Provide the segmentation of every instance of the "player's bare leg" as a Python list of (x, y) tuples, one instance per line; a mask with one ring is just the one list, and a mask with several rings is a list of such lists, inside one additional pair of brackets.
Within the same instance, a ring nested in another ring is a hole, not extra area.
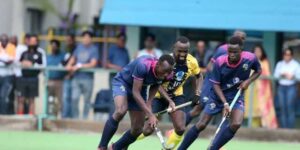
[(169, 114), (173, 124), (174, 130), (174, 132), (172, 132), (168, 139), (167, 144), (169, 147), (173, 147), (174, 148), (179, 144), (182, 139), (182, 137), (184, 133), (186, 128), (185, 123), (185, 112), (181, 110), (176, 110), (176, 111)]

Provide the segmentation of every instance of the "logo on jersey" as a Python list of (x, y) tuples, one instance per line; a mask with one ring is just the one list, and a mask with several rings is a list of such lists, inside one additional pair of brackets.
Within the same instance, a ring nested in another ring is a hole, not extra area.
[(34, 54), (33, 57), (36, 61), (38, 59), (38, 55), (36, 54)]
[(247, 71), (249, 66), (247, 65), (249, 64), (244, 64), (243, 67), (244, 71)]
[(236, 84), (240, 82), (240, 79), (238, 77), (234, 77), (236, 78), (233, 78), (233, 83)]
[(120, 88), (122, 92), (125, 92), (126, 90), (124, 86), (122, 85)]
[(175, 76), (177, 81), (182, 81), (185, 73), (183, 72), (185, 71), (181, 71), (177, 72)]
[(204, 97), (203, 98), (203, 102), (205, 103), (210, 99), (206, 96)]
[(214, 103), (210, 103), (210, 109), (213, 110), (216, 108), (216, 104)]

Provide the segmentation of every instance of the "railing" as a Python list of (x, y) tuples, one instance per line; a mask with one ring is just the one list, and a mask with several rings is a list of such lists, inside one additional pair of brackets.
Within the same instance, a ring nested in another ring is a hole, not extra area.
[[(44, 91), (45, 91), (43, 99), (43, 107), (42, 114), (38, 114), (38, 130), (41, 131), (43, 130), (43, 119), (47, 118), (48, 119), (55, 118), (50, 116), (49, 116), (47, 112), (48, 106), (48, 72), (51, 71), (62, 71), (66, 72), (67, 70), (63, 67), (54, 67), (48, 66), (50, 67), (29, 67), (23, 68), (21, 69), (36, 70), (41, 70), (44, 75)], [(249, 116), (247, 124), (248, 124), (248, 127), (251, 127), (253, 120), (253, 106), (254, 98), (252, 93), (254, 92), (254, 84), (251, 84), (249, 88), (250, 92), (249, 110), (248, 114)], [(114, 70), (99, 68), (95, 68), (91, 69), (81, 69), (78, 71), (89, 72), (94, 72), (92, 73), (101, 72), (112, 73), (116, 73), (116, 71)], [(265, 79), (273, 81), (277, 80), (277, 79), (271, 76), (262, 76), (258, 79)], [(1, 65), (0, 67), (1, 69)]]

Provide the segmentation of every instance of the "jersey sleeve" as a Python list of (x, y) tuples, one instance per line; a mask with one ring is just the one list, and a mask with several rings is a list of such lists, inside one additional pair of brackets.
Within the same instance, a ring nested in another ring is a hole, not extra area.
[(146, 65), (142, 63), (138, 63), (135, 67), (132, 75), (133, 78), (139, 80), (144, 80), (145, 76), (146, 77), (148, 70)]
[(253, 64), (251, 68), (252, 69), (256, 72), (261, 72), (261, 65), (256, 56), (253, 60)]
[(221, 80), (221, 75), (220, 68), (218, 64), (218, 62), (215, 62), (213, 66), (213, 67), (210, 79), (209, 80), (214, 83), (216, 84), (220, 84)]
[(213, 55), (211, 59), (212, 62), (214, 62), (218, 57), (223, 55), (226, 54), (227, 54), (227, 50), (222, 47), (219, 47)]

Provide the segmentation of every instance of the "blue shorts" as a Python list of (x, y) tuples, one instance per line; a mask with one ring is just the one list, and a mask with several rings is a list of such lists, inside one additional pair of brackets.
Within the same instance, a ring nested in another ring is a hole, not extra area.
[(203, 83), (203, 87), (202, 87), (200, 96), (199, 103), (202, 109), (206, 107), (205, 106), (210, 100), (210, 96), (209, 96), (213, 87), (211, 82), (210, 81), (205, 79)]
[[(143, 111), (137, 103), (133, 96), (132, 91), (132, 87), (129, 87), (125, 84), (119, 81), (113, 80), (112, 85), (113, 98), (115, 98), (117, 96), (122, 96), (127, 97), (128, 105), (128, 110), (141, 111)], [(146, 100), (147, 96), (146, 92), (146, 88), (143, 88), (141, 92), (141, 94), (144, 100)]]
[[(152, 112), (154, 113), (158, 113), (156, 112), (162, 111), (168, 108), (169, 104), (165, 99), (161, 98), (155, 98), (152, 103)], [(187, 102), (187, 101), (183, 95), (181, 96), (177, 96), (172, 99), (177, 107), (177, 105), (180, 105), (184, 103)], [(181, 109), (178, 110), (183, 110), (184, 112), (185, 108), (181, 108)]]
[[(218, 113), (222, 112), (223, 108), (224, 108), (224, 104), (220, 101), (222, 100), (210, 100), (206, 105), (204, 109), (204, 111), (206, 114), (213, 115), (218, 114)], [(244, 100), (242, 99), (238, 100), (237, 100), (232, 110), (237, 109), (238, 109), (244, 112)], [(228, 105), (230, 105), (232, 101), (228, 103), (230, 104)]]

